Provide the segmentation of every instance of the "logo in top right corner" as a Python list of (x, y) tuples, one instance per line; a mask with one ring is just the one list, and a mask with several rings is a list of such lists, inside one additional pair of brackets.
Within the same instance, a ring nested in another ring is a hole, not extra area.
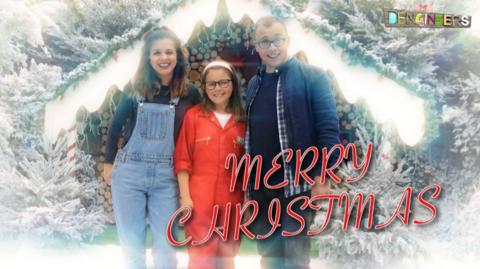
[(455, 15), (444, 13), (431, 12), (424, 8), (421, 9), (417, 8), (417, 10), (413, 11), (398, 9), (384, 9), (384, 22), (387, 27), (400, 27), (423, 28), (471, 28), (472, 18), (473, 17), (465, 15)]

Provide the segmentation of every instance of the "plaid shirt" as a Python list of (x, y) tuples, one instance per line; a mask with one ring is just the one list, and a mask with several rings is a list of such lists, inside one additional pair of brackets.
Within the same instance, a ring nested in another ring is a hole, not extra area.
[[(285, 114), (283, 95), (281, 84), (282, 82), (280, 75), (276, 87), (276, 102), (277, 118), (279, 137), (278, 137), (280, 145), (281, 151), (283, 151), (290, 148), (287, 131), (287, 124)], [(287, 162), (286, 159), (289, 153), (285, 153), (282, 157), (285, 180), (286, 178), (289, 184), (284, 187), (284, 194), (286, 198), (297, 195), (310, 189), (310, 185), (304, 181), (300, 181), (299, 187), (295, 188), (294, 183), (294, 166)], [(256, 96), (257, 96), (261, 83), (261, 72), (256, 76), (259, 81), (254, 94), (251, 100), (247, 105), (247, 117), (245, 139), (245, 151), (247, 154), (251, 154), (250, 143), (250, 110)], [(251, 197), (251, 193), (253, 190), (253, 183), (249, 179), (249, 185), (247, 192), (248, 197)], [(278, 68), (274, 72), (279, 73)], [(293, 157), (291, 161), (295, 160)]]

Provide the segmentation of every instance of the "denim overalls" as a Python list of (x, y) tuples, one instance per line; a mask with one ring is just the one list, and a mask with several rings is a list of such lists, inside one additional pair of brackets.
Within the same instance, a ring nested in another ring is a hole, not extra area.
[(153, 236), (152, 252), (155, 268), (176, 268), (177, 264), (174, 247), (168, 243), (166, 229), (170, 218), (178, 207), (178, 183), (173, 171), (174, 135), (174, 126), (175, 108), (179, 101), (179, 97), (172, 99), (169, 105), (153, 103), (145, 103), (143, 97), (137, 96), (138, 104), (137, 120), (131, 136), (126, 146), (117, 153), (112, 172), (112, 198), (119, 240), (125, 252), (129, 269), (145, 269), (145, 246), (147, 226), (146, 218), (148, 218)]

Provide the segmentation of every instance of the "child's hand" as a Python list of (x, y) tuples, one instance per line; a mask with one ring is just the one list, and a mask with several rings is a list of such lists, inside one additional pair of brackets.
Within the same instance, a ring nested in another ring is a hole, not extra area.
[(184, 197), (180, 198), (180, 207), (188, 207), (192, 209), (193, 209), (193, 202), (191, 198), (191, 197), (187, 196), (189, 197)]

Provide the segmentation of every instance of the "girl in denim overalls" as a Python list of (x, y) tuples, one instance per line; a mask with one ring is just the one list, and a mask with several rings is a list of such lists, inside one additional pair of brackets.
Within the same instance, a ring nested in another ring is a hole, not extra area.
[[(145, 34), (141, 61), (134, 80), (126, 86), (109, 130), (104, 171), (104, 176), (108, 183), (111, 177), (113, 205), (119, 239), (126, 255), (128, 268), (145, 268), (145, 245), (147, 225), (147, 218), (151, 228), (153, 237), (152, 255), (154, 259), (155, 268), (176, 268), (177, 263), (174, 248), (168, 243), (165, 231), (170, 217), (178, 207), (178, 183), (173, 171), (173, 159), (175, 140), (187, 109), (198, 101), (199, 95), (194, 87), (186, 84), (186, 56), (182, 49), (179, 38), (169, 29), (162, 27), (153, 30)], [(124, 128), (127, 145), (116, 153), (119, 135)], [(111, 163), (115, 159), (113, 169)]]

